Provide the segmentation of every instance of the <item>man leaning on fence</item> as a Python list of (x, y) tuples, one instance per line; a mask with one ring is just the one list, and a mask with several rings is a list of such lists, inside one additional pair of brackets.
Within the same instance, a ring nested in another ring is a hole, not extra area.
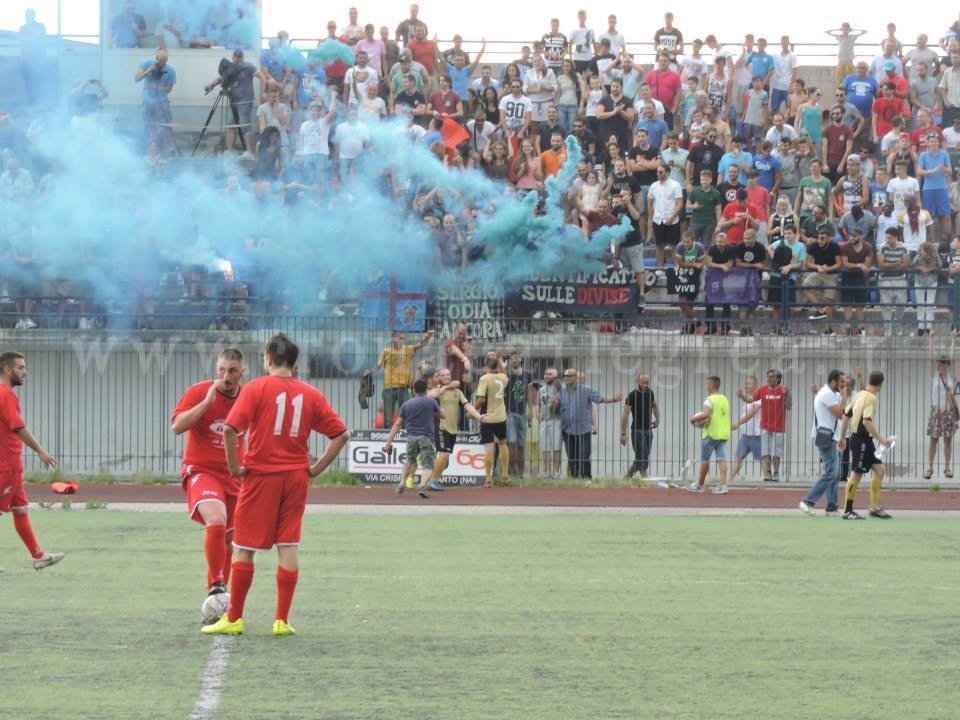
[(826, 516), (836, 515), (838, 508), (839, 453), (836, 442), (840, 439), (840, 420), (849, 398), (845, 394), (847, 385), (841, 385), (841, 374), (839, 370), (831, 370), (828, 375), (827, 382), (817, 393), (814, 400), (814, 421), (811, 436), (820, 455), (821, 475), (806, 497), (799, 504), (800, 510), (811, 516), (815, 514), (815, 506), (820, 497), (826, 493)]
[(560, 395), (560, 410), (562, 434), (568, 457), (568, 472), (570, 477), (591, 478), (591, 421), (592, 406), (596, 404), (620, 402), (623, 398), (622, 393), (604, 396), (587, 385), (578, 383), (578, 373), (574, 368), (567, 368), (563, 374), (563, 385)]
[(404, 333), (395, 330), (391, 335), (391, 345), (382, 350), (376, 366), (367, 371), (371, 376), (384, 367), (383, 411), (384, 415), (384, 427), (392, 427), (396, 412), (410, 396), (409, 391), (412, 384), (412, 366), (414, 354), (428, 343), (433, 334), (432, 330), (425, 333), (417, 345), (404, 344)]

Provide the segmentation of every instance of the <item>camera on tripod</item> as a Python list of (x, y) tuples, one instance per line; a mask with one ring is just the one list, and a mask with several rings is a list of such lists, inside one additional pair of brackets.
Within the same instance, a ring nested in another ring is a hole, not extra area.
[[(221, 82), (222, 91), (229, 94), (237, 83), (239, 79), (239, 69), (238, 64), (224, 57), (220, 62), (218, 68), (218, 72)], [(205, 95), (209, 93), (212, 87), (208, 87), (205, 91)]]

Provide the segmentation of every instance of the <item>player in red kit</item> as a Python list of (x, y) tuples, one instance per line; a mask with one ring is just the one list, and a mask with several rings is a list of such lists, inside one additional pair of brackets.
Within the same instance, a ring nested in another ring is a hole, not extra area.
[(37, 454), (44, 468), (53, 469), (57, 467), (56, 459), (48, 454), (30, 432), (21, 416), (19, 401), (12, 388), (24, 385), (27, 373), (24, 355), (16, 352), (5, 352), (0, 355), (0, 515), (11, 512), (15, 529), (32, 557), (34, 569), (38, 571), (62, 561), (65, 553), (44, 551), (39, 545), (32, 528), (28, 513), (28, 499), (24, 489), (22, 456), (24, 443)]
[(776, 369), (767, 372), (767, 384), (757, 389), (751, 400), (760, 402), (761, 421), (760, 425), (761, 435), (762, 467), (765, 481), (777, 482), (780, 478), (780, 466), (784, 451), (787, 415), (792, 405), (792, 398), (789, 390), (782, 382), (782, 373)]
[(223, 429), (226, 418), (239, 396), (241, 389), (240, 381), (245, 371), (242, 352), (235, 348), (226, 348), (219, 354), (216, 366), (216, 379), (195, 383), (181, 397), (171, 416), (171, 430), (177, 434), (187, 433), (182, 462), (183, 488), (186, 494), (189, 517), (205, 526), (204, 552), (207, 564), (207, 596), (226, 592), (230, 574), (234, 510), (240, 487), (239, 479), (229, 474), (224, 452)]
[[(253, 579), (255, 553), (277, 546), (279, 561), (276, 578), (278, 594), (273, 634), (279, 636), (294, 635), (288, 616), (298, 578), (298, 548), (310, 477), (318, 475), (332, 463), (350, 437), (346, 427), (320, 391), (295, 378), (299, 349), (289, 337), (281, 333), (267, 341), (264, 364), (267, 374), (248, 383), (227, 418), (224, 430), (225, 451), (230, 475), (243, 478), (236, 509), (230, 608), (218, 622), (201, 628), (204, 634), (238, 635), (244, 632), (243, 615), (245, 600)], [(325, 452), (315, 463), (309, 463), (308, 440), (312, 430), (330, 439)], [(246, 433), (248, 444), (247, 453), (241, 466), (237, 453), (238, 434)]]

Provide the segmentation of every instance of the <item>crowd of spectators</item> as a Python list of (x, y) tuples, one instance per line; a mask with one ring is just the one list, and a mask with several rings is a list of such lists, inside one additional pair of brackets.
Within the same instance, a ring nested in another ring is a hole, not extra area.
[[(906, 300), (917, 307), (917, 333), (929, 331), (938, 288), (960, 274), (960, 239), (952, 240), (960, 192), (954, 173), (960, 156), (960, 35), (956, 22), (934, 48), (923, 34), (906, 53), (892, 24), (879, 46), (864, 52), (863, 33), (846, 24), (828, 32), (838, 43), (836, 87), (809, 87), (798, 75), (798, 60), (787, 35), (769, 53), (767, 40), (748, 33), (737, 47), (721, 45), (715, 36), (686, 40), (670, 12), (651, 38), (657, 54), (652, 68), (639, 65), (613, 15), (599, 34), (581, 10), (571, 31), (563, 33), (559, 17), (513, 61), (499, 68), (483, 63), (485, 42), (472, 58), (459, 35), (444, 49), (413, 5), (398, 26), (361, 24), (355, 8), (343, 28), (331, 20), (315, 51), (291, 53), (289, 33), (280, 32), (259, 55), (259, 70), (238, 49), (208, 88), (223, 84), (240, 131), (229, 131), (225, 149), (237, 152), (252, 185), (264, 192), (335, 192), (350, 185), (371, 157), (371, 132), (379, 122), (398, 117), (407, 125), (410, 142), (425, 145), (450, 171), (476, 171), (503, 185), (510, 194), (544, 193), (546, 180), (566, 167), (569, 146), (578, 148), (579, 161), (563, 196), (564, 217), (589, 243), (596, 232), (628, 219), (631, 231), (614, 248), (596, 248), (611, 267), (633, 272), (638, 288), (638, 314), (645, 312), (648, 280), (670, 278), (677, 289), (670, 298), (684, 313), (684, 333), (752, 332), (751, 317), (757, 305), (773, 306), (781, 333), (802, 313), (832, 334), (835, 308), (842, 308), (848, 333), (891, 332)], [(449, 212), (441, 188), (405, 188), (402, 176), (385, 168), (377, 180), (431, 228), (438, 265), (464, 271), (471, 259), (470, 233), (477, 211)], [(149, 164), (162, 176), (166, 157), (174, 151), (168, 95), (177, 80), (168, 48), (189, 46), (182, 41), (159, 44), (155, 59), (142, 64), (134, 79), (142, 84)], [(739, 304), (740, 325), (733, 326), (731, 302), (708, 302), (704, 287), (708, 274), (757, 273), (756, 294)], [(11, 152), (0, 177), (0, 193), (9, 198), (36, 191), (31, 175)], [(128, 29), (126, 41), (142, 43), (148, 33), (131, 2), (111, 25), (114, 41)], [(881, 304), (884, 322), (866, 329), (864, 309)], [(705, 317), (699, 318), (697, 304), (706, 302)]]

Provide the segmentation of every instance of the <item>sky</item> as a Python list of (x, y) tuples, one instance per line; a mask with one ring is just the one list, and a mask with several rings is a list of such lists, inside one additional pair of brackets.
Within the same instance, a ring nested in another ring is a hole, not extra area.
[[(874, 47), (884, 35), (887, 22), (896, 21), (899, 37), (905, 43), (913, 43), (918, 32), (926, 32), (936, 43), (956, 16), (945, 8), (941, 12), (907, 13), (901, 0), (875, 0), (869, 3), (846, 5), (839, 12), (836, 0), (809, 0), (801, 5), (806, 12), (798, 17), (770, 14), (769, 20), (744, 26), (742, 18), (734, 13), (722, 15), (715, 12), (716, 5), (699, 0), (682, 4), (675, 1), (651, 0), (642, 4), (611, 3), (620, 18), (619, 26), (628, 41), (649, 41), (654, 31), (661, 26), (663, 13), (671, 8), (676, 16), (675, 24), (689, 40), (712, 32), (724, 43), (738, 42), (745, 30), (777, 41), (785, 29), (797, 43), (830, 42), (822, 32), (827, 26), (836, 27), (845, 19), (855, 27), (870, 30), (862, 44)], [(548, 30), (549, 16), (560, 17), (562, 33), (576, 25), (576, 12), (580, 7), (590, 6), (588, 24), (599, 31), (606, 27), (606, 14), (601, 5), (575, 0), (555, 0), (547, 5), (532, 2), (520, 3), (491, 0), (483, 4), (483, 12), (464, 12), (460, 4), (422, 1), (420, 16), (443, 40), (459, 32), (468, 40), (491, 39), (516, 41), (515, 45), (507, 46), (511, 55), (522, 42), (528, 42)], [(382, 0), (353, 3), (328, 1), (320, 8), (295, 0), (263, 0), (264, 34), (269, 35), (280, 29), (287, 29), (295, 39), (325, 36), (326, 21), (333, 18), (341, 26), (347, 23), (347, 8), (354, 4), (360, 9), (359, 23), (386, 24), (393, 29), (404, 16), (408, 3)], [(24, 10), (32, 6), (51, 33), (56, 29), (57, 0), (1, 0), (0, 5), (0, 28), (15, 29), (21, 24)], [(62, 30), (64, 34), (93, 34), (97, 32), (99, 0), (62, 0)], [(503, 10), (509, 12), (510, 22), (505, 26)]]

